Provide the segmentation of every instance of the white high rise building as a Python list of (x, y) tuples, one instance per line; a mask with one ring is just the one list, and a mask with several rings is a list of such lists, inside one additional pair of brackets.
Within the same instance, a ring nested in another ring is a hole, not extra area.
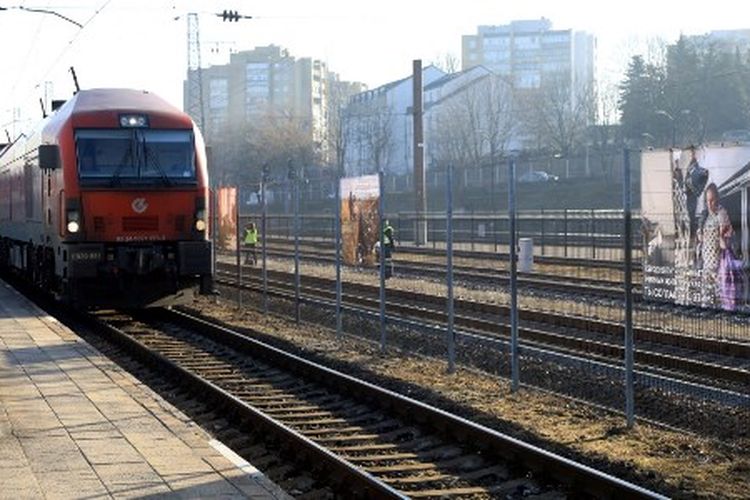
[(479, 26), (476, 35), (463, 35), (462, 40), (462, 69), (468, 69), (481, 64), (498, 75), (510, 78), (516, 89), (536, 89), (544, 85), (546, 81), (557, 83), (563, 76), (563, 81), (569, 84), (572, 92), (592, 87), (594, 80), (594, 62), (595, 40), (593, 36), (585, 32), (575, 32), (571, 30), (553, 30), (551, 22), (545, 18), (538, 20), (518, 20), (506, 25), (494, 26)]

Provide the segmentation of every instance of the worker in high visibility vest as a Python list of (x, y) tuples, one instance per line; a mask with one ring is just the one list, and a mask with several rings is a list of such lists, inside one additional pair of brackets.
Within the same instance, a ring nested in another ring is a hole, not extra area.
[(258, 229), (254, 222), (252, 222), (245, 228), (244, 243), (246, 251), (245, 264), (255, 265), (257, 261), (256, 248), (258, 241)]
[(395, 249), (395, 241), (394, 230), (388, 219), (385, 219), (383, 223), (383, 242), (385, 266), (385, 277), (390, 278), (393, 271), (392, 254)]
[(390, 224), (389, 220), (385, 219), (383, 227), (383, 243), (385, 250), (385, 257), (390, 258), (392, 253), (395, 248), (394, 231), (393, 227)]

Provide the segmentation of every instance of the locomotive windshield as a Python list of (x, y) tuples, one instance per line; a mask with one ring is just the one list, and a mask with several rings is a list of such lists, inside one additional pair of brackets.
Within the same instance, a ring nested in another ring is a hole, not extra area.
[(196, 180), (193, 139), (192, 131), (180, 130), (124, 129), (100, 130), (77, 130), (76, 141), (79, 177), (83, 185), (87, 185), (156, 184), (162, 185), (185, 184), (194, 184)]

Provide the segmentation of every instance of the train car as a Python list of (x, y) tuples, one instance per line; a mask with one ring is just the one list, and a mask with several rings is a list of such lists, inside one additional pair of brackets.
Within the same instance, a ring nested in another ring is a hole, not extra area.
[(201, 134), (189, 116), (150, 92), (122, 89), (81, 90), (38, 127), (0, 151), (0, 266), (55, 294), (59, 299), (81, 307), (140, 307), (172, 305), (192, 300), (196, 291), (209, 294), (212, 288), (212, 246), (208, 236), (208, 182), (205, 147)]

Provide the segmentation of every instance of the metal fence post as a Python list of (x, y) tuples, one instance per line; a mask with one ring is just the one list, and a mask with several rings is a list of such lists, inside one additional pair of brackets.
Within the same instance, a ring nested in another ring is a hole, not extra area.
[(625, 149), (623, 159), (623, 196), (624, 218), (624, 261), (625, 311), (625, 361), (625, 377), (626, 415), (628, 428), (632, 427), (634, 423), (634, 345), (633, 318), (632, 275), (632, 230), (631, 207), (630, 178), (630, 157), (629, 150)]
[(500, 229), (501, 226), (499, 214), (495, 215), (495, 216), (493, 220), (493, 226), (494, 248), (494, 254), (498, 254), (498, 236)]
[(263, 307), (264, 313), (268, 313), (268, 287), (267, 264), (267, 209), (266, 188), (268, 168), (265, 164), (262, 173), (261, 196), (262, 213), (261, 222), (262, 265), (263, 293)]
[(511, 388), (511, 392), (517, 392), (519, 385), (519, 355), (517, 292), (517, 273), (516, 250), (516, 215), (515, 170), (515, 161), (512, 157), (508, 162), (509, 174), (509, 230), (510, 278), (510, 309), (511, 331), (511, 375), (512, 379)]
[(453, 205), (452, 182), (452, 165), (447, 165), (446, 194), (446, 242), (447, 274), (447, 302), (448, 318), (447, 333), (448, 355), (448, 373), (455, 373), (455, 343), (454, 320), (454, 301), (453, 278)]
[(337, 339), (341, 339), (342, 329), (341, 304), (342, 298), (341, 265), (341, 173), (339, 170), (337, 177), (335, 191), (336, 191), (335, 200), (336, 204), (335, 215), (335, 240), (336, 262), (336, 335)]
[(545, 221), (544, 210), (542, 207), (541, 212), (541, 228), (540, 232), (541, 232), (540, 238), (541, 242), (541, 255), (544, 256), (545, 252)]
[(564, 246), (564, 257), (567, 258), (568, 256), (568, 210), (566, 207), (564, 210), (564, 238), (563, 242)]
[(433, 224), (432, 233), (430, 236), (430, 227), (429, 220), (427, 220), (427, 217), (425, 213), (427, 232), (428, 234), (432, 240), (432, 246), (434, 251), (437, 247), (437, 239), (435, 234), (437, 231), (436, 227), (435, 229), (435, 224)]
[[(211, 195), (210, 199), (211, 207), (211, 223), (212, 255), (212, 277), (213, 275), (212, 291), (216, 292), (216, 276), (218, 253), (219, 218), (218, 211), (217, 187), (216, 186), (209, 191)], [(218, 294), (214, 293), (214, 303), (218, 305)]]
[(237, 304), (238, 308), (242, 309), (242, 265), (241, 252), (242, 254), (241, 239), (240, 212), (240, 188), (237, 186), (235, 193), (235, 208), (236, 212), (235, 214), (236, 236), (236, 255), (237, 277)]
[(380, 292), (379, 296), (380, 302), (380, 347), (381, 353), (385, 352), (386, 346), (386, 298), (385, 281), (386, 269), (385, 271), (386, 260), (385, 256), (386, 250), (384, 243), (383, 222), (384, 224), (384, 187), (383, 183), (384, 177), (384, 173), (382, 169), (378, 172), (379, 190), (378, 208), (379, 218), (379, 228), (378, 226), (380, 247), (379, 256), (379, 264)]
[(475, 249), (475, 234), (474, 229), (475, 225), (474, 214), (474, 209), (472, 209), (470, 219), (470, 246), (472, 253)]
[(596, 215), (594, 209), (591, 209), (591, 232), (592, 254), (592, 260), (596, 259), (596, 234), (595, 217)]
[(300, 280), (299, 257), (299, 234), (300, 230), (299, 223), (300, 196), (299, 189), (299, 182), (295, 171), (293, 165), (290, 160), (289, 165), (289, 174), (291, 178), (294, 198), (294, 255), (295, 287), (295, 321), (298, 325), (301, 319), (300, 310)]

